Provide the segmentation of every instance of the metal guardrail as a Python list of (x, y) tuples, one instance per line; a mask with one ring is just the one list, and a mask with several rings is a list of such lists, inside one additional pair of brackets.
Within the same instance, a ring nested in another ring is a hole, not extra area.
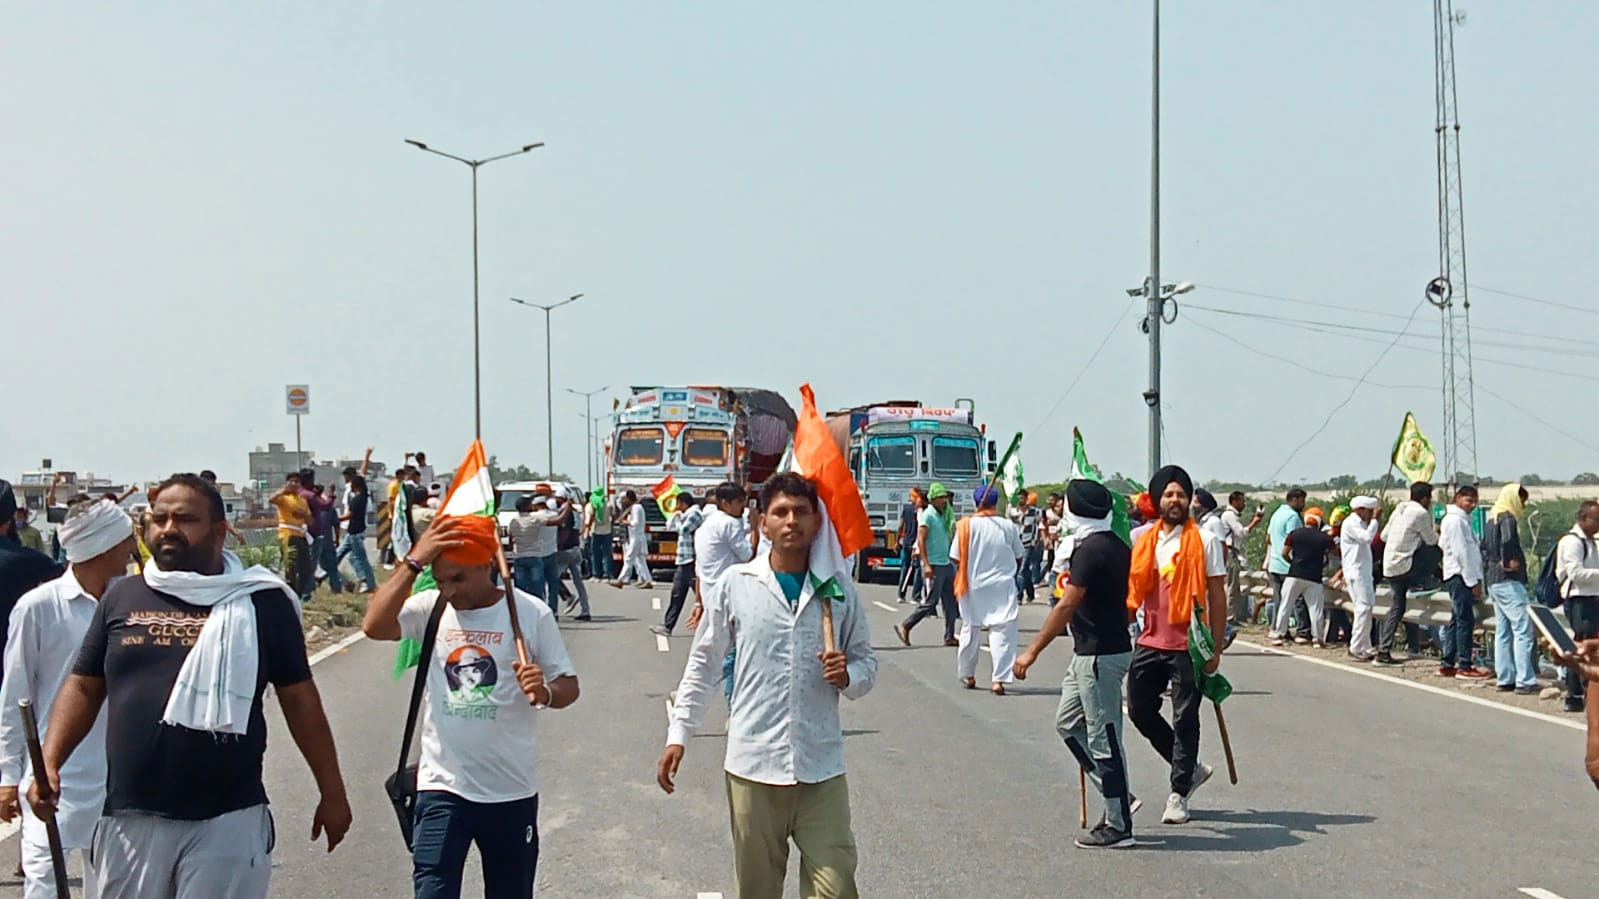
[[(1442, 627), (1448, 624), (1453, 614), (1452, 603), (1443, 589), (1418, 593), (1414, 592), (1407, 594), (1405, 622), (1425, 627)], [(1257, 598), (1270, 599), (1273, 593), (1266, 573), (1258, 571), (1243, 572), (1241, 578), (1246, 593)], [(1353, 613), (1355, 605), (1346, 591), (1324, 585), (1325, 605)], [(1495, 623), (1494, 608), (1491, 601), (1484, 599), (1475, 603), (1477, 628), (1488, 633), (1493, 632)], [(1393, 591), (1384, 583), (1376, 587), (1373, 608), (1373, 618), (1379, 620), (1386, 616), (1391, 606)], [(1569, 630), (1563, 609), (1556, 609), (1555, 614)]]

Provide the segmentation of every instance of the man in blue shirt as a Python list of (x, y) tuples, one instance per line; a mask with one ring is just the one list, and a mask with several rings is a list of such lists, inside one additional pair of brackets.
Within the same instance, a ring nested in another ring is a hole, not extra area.
[[(1302, 512), (1306, 503), (1306, 492), (1298, 487), (1287, 491), (1284, 504), (1275, 510), (1268, 524), (1267, 570), (1272, 589), (1272, 598), (1267, 608), (1267, 621), (1276, 621), (1276, 609), (1281, 601), (1284, 583), (1289, 573), (1290, 563), (1283, 553), (1285, 542), (1289, 533), (1303, 527)], [(1308, 605), (1301, 599), (1296, 604), (1294, 611), (1296, 626), (1295, 643), (1306, 644), (1310, 642), (1309, 615)]]

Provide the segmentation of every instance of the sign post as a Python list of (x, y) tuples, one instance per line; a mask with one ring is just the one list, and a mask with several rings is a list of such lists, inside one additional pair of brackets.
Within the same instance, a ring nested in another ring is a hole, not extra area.
[(309, 413), (309, 390), (308, 385), (299, 384), (286, 386), (286, 401), (287, 413), (294, 417), (296, 428), (296, 469), (303, 468), (304, 464), (303, 454), (301, 446), (301, 419)]

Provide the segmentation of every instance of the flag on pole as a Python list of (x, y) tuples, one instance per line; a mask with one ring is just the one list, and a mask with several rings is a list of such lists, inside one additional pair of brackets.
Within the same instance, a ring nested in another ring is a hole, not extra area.
[(1018, 433), (1013, 444), (1013, 451), (1007, 453), (1007, 460), (1005, 464), (999, 471), (999, 481), (1002, 488), (1002, 495), (1007, 503), (1014, 502), (1017, 496), (1025, 488), (1025, 480), (1023, 467), (1019, 452), (1019, 445), (1022, 434)]
[[(475, 439), (469, 448), (466, 456), (456, 468), (450, 489), (438, 513), (440, 517), (449, 516), (463, 519), (472, 528), (497, 534), (498, 524), (495, 516), (496, 508), (495, 497), (484, 448), (480, 440)], [(420, 663), (421, 644), (418, 639), (406, 638), (399, 641), (393, 674), (397, 680), (406, 670)], [(411, 595), (437, 588), (430, 565), (413, 581)]]
[[(1070, 478), (1088, 480), (1103, 484), (1104, 480), (1100, 470), (1087, 459), (1085, 443), (1079, 429), (1073, 428), (1073, 457)], [(1131, 529), (1127, 497), (1112, 490), (1112, 515), (1111, 528), (1114, 533), (1130, 546), (1132, 542), (1130, 534)]]
[(794, 435), (791, 470), (814, 483), (823, 506), (822, 524), (812, 545), (810, 571), (816, 595), (837, 598), (843, 595), (835, 580), (852, 576), (846, 560), (871, 544), (875, 539), (866, 510), (847, 463), (818, 411), (810, 384), (803, 384), (800, 389), (803, 402)]
[(681, 487), (675, 483), (673, 475), (668, 475), (660, 482), (652, 486), (651, 491), (664, 518), (669, 519), (677, 510), (678, 502), (683, 493)]
[(1413, 413), (1407, 412), (1392, 451), (1391, 462), (1409, 482), (1431, 482), (1436, 469), (1436, 456), (1429, 440), (1421, 431)]

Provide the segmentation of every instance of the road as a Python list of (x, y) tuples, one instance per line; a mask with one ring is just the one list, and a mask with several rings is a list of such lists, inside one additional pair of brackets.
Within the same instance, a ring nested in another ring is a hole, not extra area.
[[(1240, 785), (1228, 786), (1212, 713), (1205, 711), (1203, 755), (1220, 775), (1197, 795), (1190, 825), (1160, 825), (1167, 769), (1135, 733), (1128, 745), (1133, 788), (1147, 800), (1135, 823), (1145, 847), (1112, 853), (1076, 850), (1078, 793), (1075, 767), (1051, 726), (1070, 641), (1058, 641), (1024, 683), (1002, 698), (958, 688), (953, 650), (933, 645), (939, 622), (924, 623), (913, 648), (900, 647), (890, 628), (903, 611), (887, 587), (864, 587), (880, 669), (875, 690), (843, 711), (862, 894), (869, 897), (1046, 897), (1086, 889), (1112, 896), (1318, 897), (1322, 896), (1579, 897), (1596, 895), (1584, 846), (1596, 797), (1582, 770), (1583, 735), (1576, 729), (1248, 647), (1234, 647), (1224, 666), (1239, 692), (1225, 706), (1240, 768)], [(664, 733), (665, 699), (679, 677), (690, 638), (675, 636), (663, 652), (646, 627), (658, 619), (650, 600), (667, 596), (660, 591), (595, 589), (595, 622), (564, 622), (563, 632), (584, 688), (578, 705), (542, 717), (539, 760), (542, 781), (540, 895), (561, 898), (735, 896), (721, 772), (725, 718), (718, 707), (688, 749), (676, 796), (663, 795), (653, 781)], [(357, 822), (347, 842), (331, 855), (307, 842), (315, 791), (274, 707), (266, 776), (279, 834), (271, 895), (283, 898), (408, 896), (409, 863), (380, 785), (394, 763), (408, 685), (390, 678), (393, 646), (361, 640), (323, 660), (314, 669), (337, 736)], [(1023, 640), (1030, 639), (1045, 614), (1041, 605), (1022, 607)], [(15, 857), (15, 836), (7, 837), (0, 858)], [(8, 876), (0, 896), (21, 895)], [(482, 895), (473, 871), (466, 895)]]

